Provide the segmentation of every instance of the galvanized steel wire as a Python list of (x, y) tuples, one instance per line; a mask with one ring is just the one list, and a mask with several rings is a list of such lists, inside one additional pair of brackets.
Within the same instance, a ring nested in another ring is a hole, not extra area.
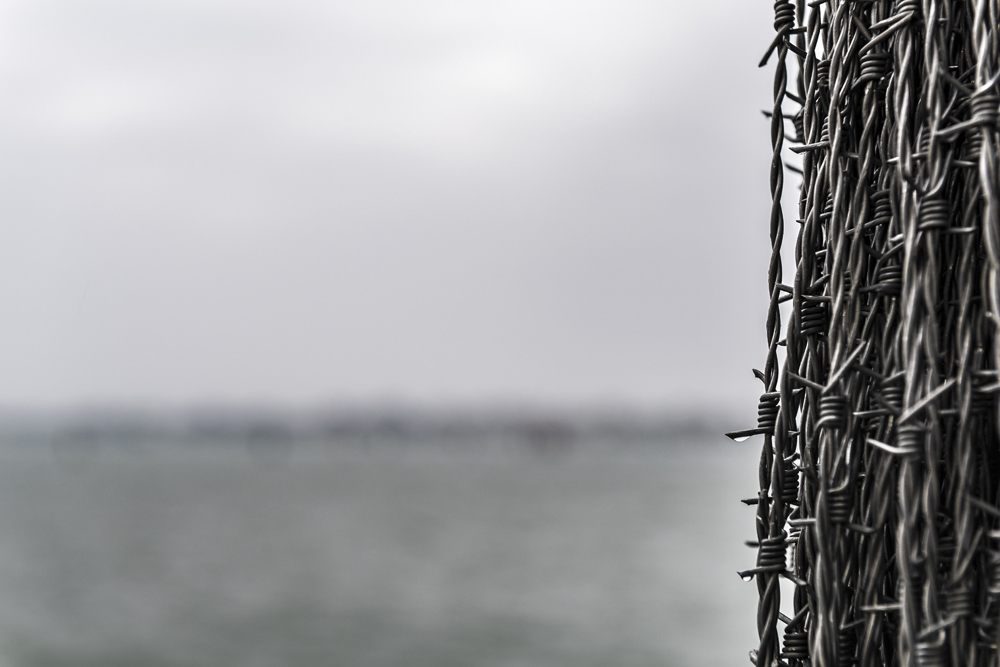
[[(759, 595), (757, 619), (759, 645), (750, 655), (756, 666), (998, 665), (1000, 626), (1000, 448), (997, 391), (1000, 387), (1000, 143), (1000, 0), (778, 0), (773, 4), (775, 37), (763, 61), (775, 68), (771, 125), (769, 309), (766, 322), (767, 352), (762, 370), (754, 372), (763, 384), (757, 427), (731, 436), (763, 435), (758, 496), (744, 501), (756, 506), (756, 566), (740, 574), (755, 580)], [(786, 176), (798, 185), (792, 281), (785, 281), (781, 270), (787, 221), (782, 204)]]

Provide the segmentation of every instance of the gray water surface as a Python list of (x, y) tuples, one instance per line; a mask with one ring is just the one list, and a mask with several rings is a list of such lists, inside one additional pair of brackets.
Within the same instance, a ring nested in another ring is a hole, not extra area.
[(719, 441), (588, 446), (543, 455), (516, 448), (405, 446), (328, 449), (300, 446), (283, 457), (252, 456), (242, 450), (103, 452), (81, 459), (0, 452), (0, 667), (123, 667), (472, 666), (493, 667), (742, 665), (754, 643), (755, 586), (741, 582), (735, 571), (752, 565), (753, 555), (741, 542), (753, 536), (753, 511), (737, 501), (754, 493), (757, 446)]

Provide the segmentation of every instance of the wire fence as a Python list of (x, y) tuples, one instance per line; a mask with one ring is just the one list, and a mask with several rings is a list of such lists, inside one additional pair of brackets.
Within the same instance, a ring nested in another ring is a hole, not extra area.
[[(830, 667), (998, 665), (1000, 626), (1000, 459), (997, 394), (1000, 385), (1000, 143), (1000, 0), (777, 0), (774, 4), (775, 37), (763, 61), (775, 67), (773, 106), (769, 114), (772, 139), (768, 343), (763, 369), (754, 371), (763, 384), (756, 428), (731, 434), (736, 439), (763, 434), (759, 496), (743, 501), (756, 506), (757, 565), (742, 574), (759, 588), (757, 622), (760, 644), (749, 656), (758, 667), (810, 665)], [(791, 236), (782, 204), (786, 177), (801, 182)], [(782, 244), (794, 247), (794, 274), (788, 282), (782, 272)]]

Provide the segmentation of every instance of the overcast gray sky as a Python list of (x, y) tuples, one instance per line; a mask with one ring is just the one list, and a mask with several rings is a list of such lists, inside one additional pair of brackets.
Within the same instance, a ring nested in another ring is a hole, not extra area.
[(749, 370), (763, 359), (770, 135), (759, 109), (769, 106), (770, 71), (755, 67), (772, 36), (770, 5), (742, 1), (628, 0), (142, 0), (9, 0), (0, 5), (0, 402), (12, 406), (371, 403), (486, 404), (497, 401), (737, 408), (751, 415), (760, 389)]

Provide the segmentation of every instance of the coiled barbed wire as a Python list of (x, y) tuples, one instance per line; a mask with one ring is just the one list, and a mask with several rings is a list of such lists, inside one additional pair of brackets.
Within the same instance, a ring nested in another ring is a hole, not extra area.
[[(1000, 268), (1000, 0), (777, 0), (773, 5), (775, 35), (761, 64), (771, 63), (775, 70), (771, 120), (771, 257), (768, 270), (767, 344), (756, 428), (730, 434), (737, 438), (764, 435), (756, 509), (756, 567), (740, 574), (757, 579), (759, 643), (749, 657), (759, 667), (1000, 666)], [(782, 262), (786, 218), (797, 220), (793, 279), (784, 283)], [(796, 215), (787, 215), (781, 204), (787, 180), (799, 192)], [(781, 578), (791, 583), (791, 595), (782, 600)]]

